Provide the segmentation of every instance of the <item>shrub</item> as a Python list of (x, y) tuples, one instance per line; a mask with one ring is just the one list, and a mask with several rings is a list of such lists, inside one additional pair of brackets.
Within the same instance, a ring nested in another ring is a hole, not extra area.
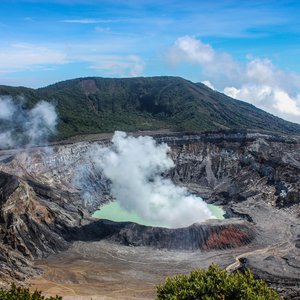
[(17, 286), (13, 284), (9, 290), (0, 290), (0, 300), (62, 300), (62, 297), (57, 296), (53, 297), (47, 298), (43, 296), (42, 295), (40, 291), (36, 291), (32, 293), (30, 293), (29, 289), (19, 287), (15, 287)]
[(253, 274), (248, 270), (243, 273), (239, 272), (231, 273), (217, 267), (217, 266), (213, 264), (206, 270), (201, 269), (192, 271), (190, 275), (179, 275), (171, 278), (167, 278), (165, 284), (157, 286), (157, 300), (237, 300), (275, 300), (279, 299), (277, 292), (269, 288), (263, 280), (255, 279)]

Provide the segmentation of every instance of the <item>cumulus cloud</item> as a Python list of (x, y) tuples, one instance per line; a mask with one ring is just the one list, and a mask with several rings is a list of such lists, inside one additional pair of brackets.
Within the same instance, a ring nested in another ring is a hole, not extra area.
[(248, 61), (244, 64), (237, 62), (230, 54), (217, 51), (210, 44), (205, 44), (201, 41), (193, 37), (188, 36), (184, 36), (177, 39), (171, 48), (168, 53), (168, 60), (174, 64), (186, 62), (198, 65), (202, 68), (202, 71), (209, 80), (203, 82), (209, 86), (216, 86), (217, 89), (234, 98), (246, 101), (278, 116), (300, 123), (300, 76), (296, 74), (282, 70), (275, 66), (270, 59), (264, 59), (248, 57)]
[(275, 103), (274, 104), (274, 108), (275, 108), (283, 113), (290, 115), (299, 116), (300, 116), (300, 94), (297, 95), (297, 98), (291, 98), (286, 91), (281, 90), (279, 89), (275, 89), (274, 94)]
[(200, 222), (213, 217), (205, 202), (202, 199), (191, 194), (184, 188), (175, 186), (171, 180), (162, 177), (162, 173), (166, 172), (175, 165), (167, 153), (171, 150), (166, 144), (157, 144), (153, 138), (149, 137), (140, 137), (136, 138), (127, 136), (124, 132), (116, 132), (113, 137), (111, 146), (107, 147), (97, 147), (91, 150), (88, 160), (89, 164), (100, 171), (105, 177), (111, 181), (111, 192), (122, 208), (130, 212), (134, 212), (144, 219), (153, 224), (162, 225), (169, 227), (178, 227), (191, 225), (193, 223)]
[(276, 80), (277, 74), (275, 66), (272, 63), (269, 59), (253, 59), (246, 65), (246, 69), (245, 76), (248, 80), (256, 82), (262, 84), (270, 84), (275, 83), (274, 80)]
[(21, 98), (19, 98), (16, 104), (11, 97), (5, 96), (0, 96), (0, 148), (6, 148), (24, 146), (32, 146), (47, 142), (48, 137), (55, 132), (57, 121), (57, 114), (53, 105), (45, 101), (40, 101), (30, 110), (25, 110), (22, 106), (25, 100)]
[(287, 92), (279, 88), (266, 85), (244, 85), (239, 88), (231, 87), (227, 87), (224, 89), (224, 93), (233, 98), (237, 99), (241, 99), (249, 102), (270, 112), (295, 122), (300, 122), (300, 94), (297, 95), (296, 98), (292, 98)]
[(238, 99), (242, 99), (252, 103), (258, 106), (263, 105), (267, 102), (268, 105), (273, 104), (269, 102), (272, 100), (272, 96), (273, 91), (271, 86), (267, 85), (245, 84), (247, 85), (243, 85), (239, 88), (233, 87), (235, 86), (229, 87), (225, 87), (224, 89), (224, 93), (233, 98)]
[[(215, 51), (211, 45), (203, 43), (202, 41), (189, 36), (178, 37), (173, 46), (168, 50), (167, 57), (168, 61), (173, 64), (177, 64), (183, 62), (194, 63), (202, 66), (206, 74), (210, 74), (215, 76), (224, 75), (228, 77), (236, 76), (236, 74), (239, 70), (239, 66), (229, 54)], [(220, 74), (220, 69), (222, 71)]]
[(201, 82), (206, 85), (208, 87), (212, 89), (216, 89), (215, 88), (211, 82), (207, 80), (205, 80)]
[(211, 46), (189, 36), (184, 36), (178, 38), (175, 42), (174, 46), (170, 50), (169, 54), (169, 58), (172, 63), (177, 63), (181, 61), (188, 61), (197, 63), (202, 64), (206, 64), (212, 62), (215, 58), (215, 52)]

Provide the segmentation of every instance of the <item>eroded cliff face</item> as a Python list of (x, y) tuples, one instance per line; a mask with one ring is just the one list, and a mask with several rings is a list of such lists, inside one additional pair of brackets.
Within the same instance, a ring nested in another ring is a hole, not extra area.
[(172, 156), (176, 166), (170, 174), (174, 181), (189, 187), (200, 194), (206, 201), (225, 205), (231, 202), (241, 202), (251, 198), (268, 203), (279, 208), (290, 208), (294, 213), (299, 215), (300, 193), (300, 145), (298, 140), (294, 138), (281, 138), (269, 136), (258, 135), (241, 136), (239, 137), (219, 137), (207, 139), (191, 140), (190, 143), (175, 145), (172, 148)]
[(12, 279), (23, 280), (29, 275), (35, 274), (39, 271), (33, 268), (31, 263), (34, 258), (42, 258), (50, 254), (66, 249), (68, 245), (63, 236), (70, 228), (81, 225), (84, 213), (81, 208), (81, 201), (78, 195), (60, 191), (45, 185), (30, 180), (26, 180), (0, 171), (0, 223), (1, 249), (0, 262), (1, 266), (0, 273), (0, 278), (5, 281), (11, 281)]
[(155, 136), (158, 142), (167, 142), (173, 150), (171, 154), (176, 166), (170, 173), (165, 174), (178, 184), (183, 185), (198, 194), (208, 202), (224, 205), (228, 216), (241, 218), (240, 220), (209, 223), (202, 225), (194, 225), (185, 229), (175, 230), (147, 227), (129, 223), (118, 223), (90, 220), (89, 213), (111, 198), (109, 193), (110, 183), (91, 166), (88, 170), (85, 166), (86, 154), (94, 144), (106, 145), (108, 140), (78, 142), (71, 144), (62, 144), (47, 148), (38, 148), (27, 151), (1, 151), (0, 156), (0, 198), (1, 270), (0, 277), (21, 279), (38, 271), (31, 267), (31, 260), (65, 249), (75, 240), (87, 241), (105, 239), (115, 242), (133, 246), (149, 246), (158, 248), (206, 251), (213, 249), (225, 249), (250, 245), (278, 249), (284, 245), (289, 245), (281, 251), (292, 249), (296, 254), (285, 262), (296, 264), (294, 258), (299, 251), (300, 179), (300, 144), (297, 138), (273, 136), (249, 133), (217, 133), (198, 135), (172, 134), (168, 136)]

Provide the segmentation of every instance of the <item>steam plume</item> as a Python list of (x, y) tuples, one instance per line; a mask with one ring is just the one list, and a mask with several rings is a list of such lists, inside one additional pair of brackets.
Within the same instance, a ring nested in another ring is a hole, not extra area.
[(0, 148), (6, 148), (22, 146), (33, 146), (46, 142), (49, 136), (55, 132), (57, 121), (57, 115), (53, 105), (45, 101), (40, 101), (30, 110), (25, 110), (22, 106), (24, 99), (20, 98), (19, 103), (15, 103), (10, 96), (0, 96)]
[(175, 186), (171, 180), (162, 177), (161, 174), (167, 171), (175, 165), (172, 160), (168, 155), (170, 148), (165, 144), (157, 144), (152, 137), (140, 137), (136, 138), (128, 136), (122, 132), (116, 132), (113, 137), (111, 147), (99, 147), (92, 152), (91, 158), (96, 167), (111, 181), (111, 190), (112, 194), (124, 209), (131, 212), (133, 211), (146, 220), (155, 225), (163, 225), (169, 227), (176, 227), (187, 226), (193, 223), (203, 221), (213, 216), (204, 201), (200, 198), (190, 194), (185, 188)]

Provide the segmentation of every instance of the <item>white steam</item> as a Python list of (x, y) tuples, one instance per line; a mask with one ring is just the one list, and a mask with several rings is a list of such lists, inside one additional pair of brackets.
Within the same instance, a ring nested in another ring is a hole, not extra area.
[(116, 132), (113, 137), (111, 146), (94, 149), (91, 156), (92, 162), (111, 182), (111, 192), (122, 208), (130, 212), (134, 212), (144, 219), (155, 225), (163, 225), (169, 227), (179, 227), (191, 225), (193, 223), (200, 222), (213, 217), (205, 202), (200, 198), (190, 194), (185, 188), (175, 186), (171, 180), (162, 177), (162, 173), (167, 171), (174, 167), (174, 163), (168, 155), (170, 148), (165, 144), (157, 144), (153, 138), (149, 137), (140, 137), (136, 138), (128, 136), (122, 132)]
[(4, 96), (0, 97), (0, 119), (3, 120), (10, 120), (13, 116), (16, 110), (16, 108), (11, 98), (6, 96), (7, 97)]
[(31, 110), (27, 110), (22, 107), (24, 100), (20, 98), (19, 99), (18, 103), (15, 103), (11, 97), (7, 96), (0, 96), (0, 149), (6, 148), (24, 146), (32, 146), (47, 142), (48, 137), (55, 132), (57, 121), (57, 114), (53, 105), (45, 101), (38, 102)]

